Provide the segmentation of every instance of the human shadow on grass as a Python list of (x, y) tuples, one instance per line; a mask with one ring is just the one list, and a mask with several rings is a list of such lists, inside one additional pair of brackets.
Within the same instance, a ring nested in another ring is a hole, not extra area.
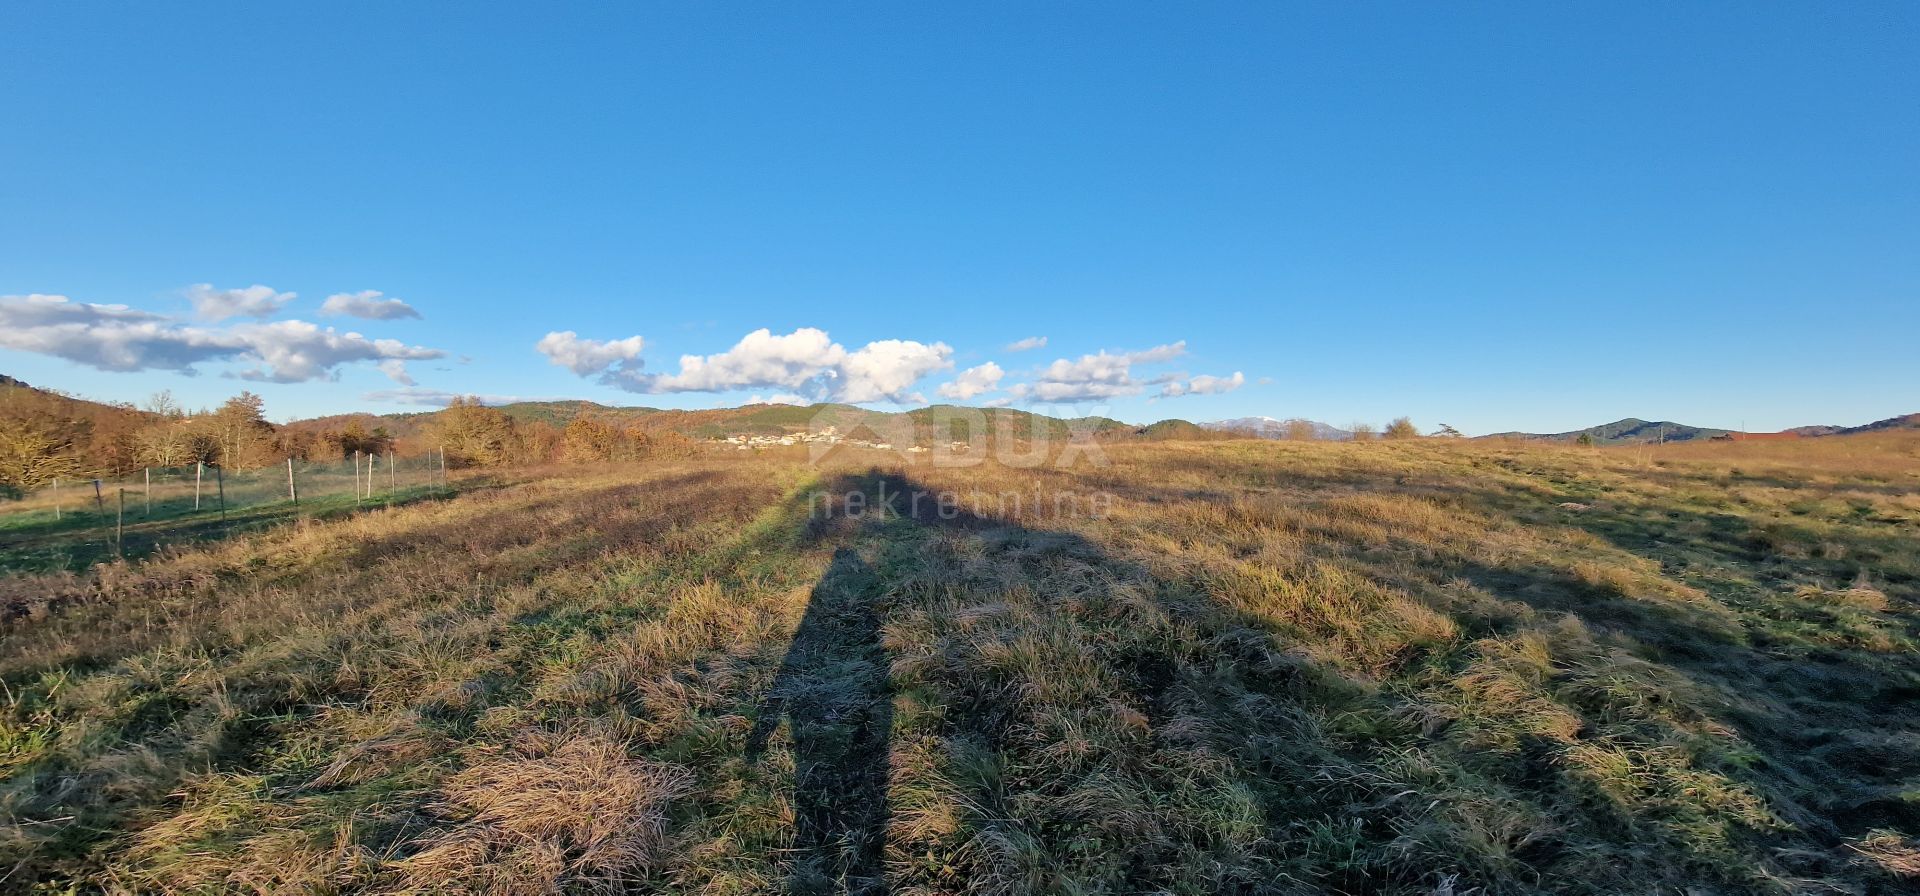
[[(1006, 856), (970, 870), (1021, 887), (1096, 869), (1139, 890), (1176, 890), (1208, 875), (1224, 889), (1256, 890), (1279, 873), (1345, 893), (1432, 886), (1431, 869), (1395, 860), (1396, 847), (1366, 832), (1425, 822), (1426, 814), (1366, 784), (1408, 748), (1449, 756), (1434, 732), (1405, 731), (1393, 699), (1374, 698), (1275, 633), (1274, 622), (1222, 603), (1204, 581), (1157, 573), (1043, 521), (965, 511), (946, 517), (937, 502), (912, 502), (925, 489), (903, 476), (875, 471), (821, 485), (838, 496), (860, 493), (870, 516), (851, 525), (797, 499), (791, 511), (804, 541), (860, 545), (868, 559), (843, 547), (818, 583), (747, 741), (749, 758), (762, 757), (782, 719), (789, 719), (796, 771), (790, 893), (885, 893), (893, 689), (880, 634), (883, 622), (942, 631), (963, 613), (962, 636), (939, 640), (938, 663), (924, 665), (913, 685), (937, 695), (944, 711), (933, 728), (950, 760), (943, 767), (978, 809), (971, 817), (973, 844), (1012, 844)], [(1421, 594), (1461, 577), (1514, 604), (1577, 617), (1659, 649), (1648, 661), (1704, 683), (1725, 683), (1722, 653), (1761, 670), (1784, 671), (1674, 606), (1638, 601), (1541, 564), (1481, 565), (1468, 558), (1428, 558), (1419, 575), (1395, 582), (1393, 564), (1350, 555), (1341, 565)], [(1654, 839), (1645, 827), (1618, 827), (1605, 812), (1581, 813), (1568, 834), (1544, 827), (1505, 859), (1459, 856), (1456, 870), (1486, 882), (1523, 870), (1561, 886), (1592, 871), (1584, 852), (1625, 855), (1657, 843), (1675, 852), (1665, 872), (1709, 881), (1720, 871), (1687, 864), (1685, 839)], [(1106, 684), (1102, 704), (1143, 732), (1138, 740), (1121, 725), (1075, 741), (1042, 734), (1079, 721), (1070, 707), (1037, 703), (995, 665), (1047, 646), (1008, 604), (1024, 602), (1024, 612), (1079, 619), (1060, 646), (1098, 669)], [(1796, 866), (1809, 874), (1855, 880), (1839, 843), (1861, 825), (1835, 823), (1836, 804), (1820, 804), (1799, 815), (1802, 831), (1742, 836), (1729, 848), (1749, 857), (1772, 847), (1821, 852)], [(1178, 770), (1199, 756), (1231, 763), (1234, 788), (1268, 827), (1231, 849), (1184, 825), (1226, 808), (1199, 794)], [(1507, 776), (1534, 813), (1570, 810), (1586, 785), (1538, 743), (1489, 768)], [(1052, 757), (1068, 746), (1095, 754), (1097, 774), (1065, 774), (1028, 781), (1017, 803), (967, 768), (1063, 769)], [(1123, 804), (1141, 824), (1124, 829), (1129, 854), (1103, 867), (1070, 846), (1097, 830), (1085, 816), (1093, 807), (1113, 824)], [(1874, 759), (1905, 760), (1908, 751), (1848, 725), (1821, 765), (1854, 771)], [(1331, 863), (1291, 847), (1322, 821), (1353, 834), (1365, 858)], [(1721, 768), (1727, 777), (1779, 792), (1806, 770), (1778, 767), (1778, 737), (1765, 738), (1773, 755), (1758, 769)], [(1386, 741), (1345, 740), (1322, 733), (1326, 718), (1366, 722), (1377, 716)], [(1875, 826), (1905, 828), (1899, 806), (1848, 801)], [(1768, 707), (1781, 717), (1729, 720), (1748, 732), (1804, 717), (1800, 705)], [(1350, 768), (1351, 777), (1302, 787), (1302, 770)], [(904, 889), (928, 883), (904, 856), (891, 883)], [(1134, 501), (1179, 498), (1150, 485), (1124, 489)], [(1478, 787), (1454, 793), (1436, 784), (1434, 798), (1481, 799)], [(1604, 720), (1607, 706), (1579, 706), (1588, 721)], [(1767, 683), (1743, 676), (1732, 680), (1766, 691)], [(1509, 496), (1474, 496), (1495, 509)], [(1448, 845), (1471, 831), (1443, 831)], [(1623, 869), (1617, 886), (1638, 879)]]
[(875, 571), (850, 548), (839, 548), (827, 572), (814, 587), (807, 608), (768, 693), (760, 703), (747, 746), (748, 760), (759, 761), (782, 717), (790, 721), (789, 739), (795, 766), (795, 825), (792, 848), (796, 854), (788, 889), (795, 894), (885, 894), (884, 864), (892, 707), (887, 658), (880, 642), (879, 581)]

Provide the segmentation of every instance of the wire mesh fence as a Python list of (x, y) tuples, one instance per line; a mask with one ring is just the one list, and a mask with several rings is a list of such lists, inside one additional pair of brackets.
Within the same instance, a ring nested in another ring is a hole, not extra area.
[(338, 460), (286, 460), (274, 465), (232, 471), (213, 464), (146, 468), (120, 477), (54, 480), (16, 500), (0, 502), (0, 565), (20, 568), (75, 565), (148, 551), (171, 540), (200, 540), (231, 529), (414, 499), (446, 489), (446, 469), (438, 452), (408, 457), (395, 454), (357, 454)]

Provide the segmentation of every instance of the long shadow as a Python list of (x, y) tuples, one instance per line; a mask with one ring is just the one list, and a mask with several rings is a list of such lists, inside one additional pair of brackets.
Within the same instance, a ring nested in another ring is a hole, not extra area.
[(790, 722), (789, 738), (795, 765), (795, 827), (792, 845), (795, 855), (788, 888), (794, 894), (886, 894), (884, 867), (892, 709), (888, 662), (880, 641), (879, 576), (853, 549), (839, 548), (827, 572), (814, 587), (801, 623), (766, 696), (761, 700), (747, 746), (749, 761), (758, 761), (783, 717)]
[[(1023, 885), (1074, 872), (1077, 839), (1093, 829), (1086, 795), (1117, 780), (1098, 766), (1131, 762), (1124, 785), (1146, 795), (1127, 811), (1171, 822), (1189, 809), (1153, 808), (1191, 797), (1189, 781), (1157, 764), (1164, 758), (1227, 757), (1267, 826), (1242, 853), (1162, 834), (1128, 841), (1127, 887), (1178, 891), (1175, 865), (1214, 863), (1219, 891), (1259, 891), (1277, 868), (1335, 892), (1381, 892), (1433, 885), (1421, 868), (1392, 861), (1385, 840), (1427, 817), (1361, 784), (1309, 782), (1305, 770), (1391, 767), (1404, 748), (1453, 756), (1441, 721), (1430, 731), (1406, 730), (1399, 698), (1366, 696), (1274, 635), (1271, 622), (1218, 603), (1205, 586), (1112, 556), (1077, 533), (912, 499), (925, 488), (904, 476), (873, 471), (820, 487), (865, 497), (866, 519), (807, 512), (802, 538), (881, 546), (870, 561), (843, 547), (818, 583), (748, 738), (748, 757), (762, 758), (783, 718), (789, 720), (796, 773), (791, 893), (884, 893), (893, 691), (880, 631), (883, 621), (949, 627), (956, 611), (970, 614), (916, 687), (934, 688), (945, 708), (935, 729), (953, 756), (995, 756), (995, 769), (1058, 769), (1057, 752), (1070, 747), (1102, 755), (1092, 772), (1023, 782), (1017, 805), (997, 785), (967, 784), (982, 842), (1035, 858)], [(1913, 807), (1889, 795), (1918, 767), (1897, 715), (1913, 705), (1912, 679), (1899, 678), (1903, 658), (1834, 676), (1870, 688), (1876, 699), (1809, 693), (1784, 677), (1818, 673), (1807, 660), (1771, 657), (1676, 607), (1635, 600), (1541, 564), (1486, 564), (1471, 556), (1429, 556), (1412, 571), (1362, 550), (1326, 558), (1364, 576), (1424, 594), (1463, 578), (1502, 600), (1580, 619), (1638, 642), (1648, 662), (1713, 691), (1769, 699), (1714, 701), (1699, 706), (1755, 745), (1751, 768), (1703, 756), (1707, 769), (1766, 790), (1798, 828), (1770, 834), (1744, 832), (1730, 848), (1755, 857), (1772, 848), (1828, 857), (1793, 860), (1806, 875), (1852, 881), (1840, 842), (1873, 827), (1914, 831)], [(1525, 746), (1514, 754), (1457, 760), (1539, 812), (1573, 812), (1563, 830), (1522, 841), (1503, 864), (1465, 867), (1496, 893), (1528, 890), (1501, 874), (1537, 874), (1549, 889), (1570, 889), (1593, 870), (1585, 853), (1624, 856), (1664, 848), (1666, 873), (1713, 881), (1715, 873), (1684, 855), (1693, 844), (1649, 821), (1620, 827), (1607, 812), (1581, 810), (1586, 785), (1545, 750)], [(986, 660), (1034, 650), (1031, 633), (1010, 623), (1009, 592), (1030, 611), (1080, 614), (1082, 658), (1099, 667), (1110, 703), (1136, 713), (1145, 743), (1120, 749), (1123, 736), (1065, 744), (1035, 712), (1060, 712), (1023, 697), (1021, 680)], [(1457, 493), (1471, 506), (1528, 520), (1547, 497), (1500, 488), (1445, 487), (1430, 490)], [(1324, 861), (1298, 846), (1323, 819), (1376, 851), (1366, 861)], [(1647, 544), (1624, 544), (1599, 511), (1561, 524), (1582, 527), (1632, 553), (1660, 558)], [(1322, 715), (1342, 722), (1381, 717), (1381, 735), (1321, 736)], [(1608, 718), (1600, 696), (1555, 692), (1590, 723)], [(1120, 486), (1133, 500), (1178, 502), (1192, 497), (1151, 485)], [(904, 889), (927, 883), (904, 856), (894, 883)], [(1661, 716), (1640, 724), (1644, 737), (1672, 735)], [(1830, 780), (1831, 800), (1808, 796), (1815, 780)], [(1748, 569), (1752, 561), (1728, 547), (1726, 565)], [(963, 529), (959, 537), (933, 536), (935, 529)], [(1041, 809), (1066, 801), (1078, 810)]]

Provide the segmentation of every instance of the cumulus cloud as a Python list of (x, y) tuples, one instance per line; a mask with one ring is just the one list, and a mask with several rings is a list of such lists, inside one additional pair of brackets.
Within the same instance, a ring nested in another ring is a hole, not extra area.
[(909, 390), (913, 385), (928, 374), (951, 367), (952, 349), (941, 342), (930, 345), (904, 340), (882, 340), (871, 343), (847, 355), (840, 368), (835, 397), (840, 401), (859, 403), (884, 400), (925, 403), (924, 397)]
[(217, 289), (207, 282), (188, 286), (185, 291), (198, 316), (209, 321), (217, 321), (235, 317), (267, 318), (271, 316), (298, 296), (292, 292), (279, 292), (267, 286), (257, 284), (249, 287), (233, 289)]
[(933, 372), (951, 367), (952, 348), (942, 343), (925, 344), (906, 340), (880, 340), (850, 351), (817, 328), (802, 328), (781, 336), (764, 327), (748, 334), (726, 351), (709, 355), (683, 355), (676, 373), (642, 373), (636, 364), (614, 369), (586, 365), (585, 376), (598, 372), (600, 382), (637, 393), (720, 392), (745, 389), (763, 389), (818, 399), (851, 402), (924, 402), (924, 398), (910, 389), (916, 382)]
[(770, 395), (752, 395), (747, 399), (747, 404), (772, 404), (802, 406), (812, 404), (803, 396), (791, 393), (778, 393)]
[(341, 332), (304, 321), (290, 320), (234, 328), (233, 334), (245, 342), (243, 357), (257, 361), (262, 365), (237, 374), (243, 379), (286, 383), (336, 378), (335, 369), (342, 364), (360, 361), (378, 362), (434, 359), (446, 355), (439, 350), (413, 346), (391, 339), (372, 340), (353, 332)]
[(1174, 380), (1167, 382), (1158, 393), (1158, 397), (1177, 397), (1185, 395), (1214, 394), (1229, 392), (1239, 388), (1246, 382), (1242, 372), (1237, 371), (1230, 376), (1222, 377), (1207, 375), (1198, 375), (1184, 381)]
[(534, 347), (555, 365), (565, 367), (581, 377), (606, 373), (618, 363), (622, 372), (639, 371), (644, 340), (640, 335), (624, 339), (607, 341), (581, 338), (575, 331), (549, 332)]
[(976, 396), (996, 390), (1004, 372), (1000, 366), (990, 361), (962, 372), (952, 381), (939, 386), (937, 391), (940, 396), (961, 401), (970, 400)]
[(1165, 377), (1143, 382), (1134, 377), (1132, 367), (1137, 364), (1163, 363), (1183, 355), (1186, 350), (1185, 341), (1180, 341), (1137, 351), (1113, 353), (1102, 351), (1072, 360), (1059, 359), (1041, 370), (1032, 382), (1019, 384), (1009, 389), (1009, 394), (1015, 399), (1045, 402), (1068, 402), (1110, 399), (1140, 394), (1146, 386)]
[(402, 386), (413, 386), (417, 383), (408, 372), (404, 361), (396, 359), (391, 359), (379, 362), (378, 368), (391, 379)]
[(172, 370), (192, 375), (200, 363), (219, 361), (251, 362), (252, 367), (238, 374), (241, 378), (279, 382), (335, 379), (338, 367), (347, 363), (420, 360), (442, 357), (444, 352), (390, 340), (371, 340), (354, 332), (342, 333), (299, 320), (225, 327), (204, 327), (181, 324), (162, 316), (111, 305), (74, 302), (61, 295), (0, 296), (0, 346), (57, 357), (106, 371)]
[(63, 295), (30, 294), (0, 296), (0, 323), (9, 328), (28, 328), (61, 324), (95, 324), (166, 320), (163, 316), (130, 308), (125, 305), (75, 302)]
[(1005, 352), (1020, 352), (1043, 348), (1048, 344), (1048, 336), (1033, 336), (1016, 341), (1005, 346)]
[(818, 378), (833, 376), (848, 353), (822, 330), (804, 327), (786, 335), (775, 335), (765, 327), (749, 333), (728, 351), (706, 356), (682, 355), (679, 373), (623, 377), (620, 382), (631, 391), (656, 393), (721, 391), (743, 388), (783, 388), (794, 391), (811, 384)]
[(446, 407), (456, 399), (473, 398), (486, 405), (498, 405), (509, 404), (524, 400), (513, 396), (483, 395), (422, 388), (404, 388), (389, 390), (379, 390), (363, 393), (361, 399), (372, 402), (437, 407)]
[(340, 293), (329, 296), (318, 309), (322, 315), (337, 316), (349, 316), (363, 319), (390, 320), (410, 318), (419, 319), (423, 315), (401, 299), (384, 297), (382, 292), (375, 290), (366, 290), (353, 293)]

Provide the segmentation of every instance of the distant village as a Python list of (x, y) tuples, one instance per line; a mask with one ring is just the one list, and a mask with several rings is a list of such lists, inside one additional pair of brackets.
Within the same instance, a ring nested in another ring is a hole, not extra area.
[[(880, 450), (897, 450), (892, 442), (858, 438), (849, 438), (839, 433), (836, 427), (828, 426), (816, 431), (770, 435), (736, 434), (717, 439), (720, 443), (734, 446), (738, 450), (772, 447), (816, 444), (834, 446), (842, 445)], [(956, 441), (949, 444), (950, 449), (957, 453), (967, 451), (971, 446), (966, 442)], [(909, 453), (926, 453), (932, 449), (921, 445), (910, 445), (902, 449)]]

